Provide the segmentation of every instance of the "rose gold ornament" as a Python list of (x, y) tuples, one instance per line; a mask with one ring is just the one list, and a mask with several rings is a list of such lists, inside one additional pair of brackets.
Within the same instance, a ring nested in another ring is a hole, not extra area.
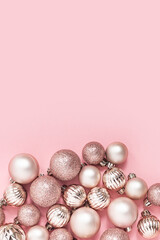
[(106, 156), (108, 161), (114, 164), (121, 164), (125, 162), (128, 156), (128, 150), (125, 144), (124, 144), (120, 142), (114, 142), (112, 143), (107, 147), (106, 152)]
[(160, 221), (157, 219), (158, 218), (152, 215), (151, 214), (148, 210), (144, 210), (142, 213), (142, 217), (139, 221), (137, 227), (139, 232), (141, 236), (147, 239), (151, 239), (157, 237), (159, 235), (160, 231)]
[(143, 179), (136, 177), (136, 175), (132, 173), (130, 175), (129, 173), (128, 179), (129, 179), (126, 184), (125, 187), (125, 193), (127, 196), (128, 197), (132, 199), (137, 200), (144, 198), (145, 194), (146, 195), (148, 188), (147, 184), (146, 183)]
[(97, 167), (90, 165), (89, 165), (82, 167), (82, 168), (79, 174), (79, 180), (82, 186), (86, 187), (87, 188), (92, 188), (98, 185), (100, 181), (101, 177), (101, 175), (99, 169)]
[(67, 187), (66, 188), (63, 193), (63, 198), (65, 202), (67, 205), (68, 206), (72, 208), (77, 208), (81, 206), (85, 203), (87, 195), (86, 197), (86, 193), (85, 190), (82, 186), (73, 184), (74, 185), (71, 185)]
[(65, 228), (61, 228), (59, 229), (55, 229), (51, 234), (49, 240), (73, 240), (73, 237), (69, 231), (68, 232)]
[(77, 176), (81, 168), (81, 164), (79, 156), (74, 152), (70, 150), (63, 149), (55, 153), (52, 157), (50, 163), (50, 169), (53, 176), (60, 180), (65, 181), (71, 180)]
[(51, 176), (39, 176), (38, 178), (33, 181), (30, 188), (30, 192), (31, 198), (33, 201), (33, 202), (42, 207), (49, 207), (55, 204), (59, 199), (61, 195), (61, 189), (59, 184), (55, 178)]
[(56, 228), (60, 228), (66, 226), (70, 219), (70, 211), (63, 205), (57, 204), (53, 206), (48, 210), (47, 215), (47, 220), (50, 225)]
[(4, 200), (5, 200), (7, 205), (14, 206), (18, 207), (23, 205), (25, 203), (27, 195), (25, 190), (24, 189), (20, 184), (16, 183), (13, 183), (9, 185), (4, 193)]
[(89, 164), (97, 165), (98, 164), (102, 161), (103, 161), (105, 155), (105, 151), (103, 146), (100, 143), (96, 142), (90, 142), (88, 143), (84, 146), (84, 147), (82, 151), (82, 154), (84, 161), (88, 163)]
[(37, 225), (33, 227), (29, 229), (29, 230), (27, 234), (27, 240), (49, 240), (49, 234), (46, 228), (42, 226)]
[(9, 172), (11, 177), (14, 181), (19, 183), (22, 184), (26, 184), (30, 183), (38, 176), (39, 172), (39, 166), (37, 161), (32, 155), (24, 153), (20, 154), (18, 154), (12, 158), (9, 164)]
[(113, 200), (108, 207), (108, 216), (111, 222), (116, 226), (120, 228), (126, 229), (128, 231), (132, 230), (131, 229), (131, 227), (136, 220), (138, 215), (138, 210), (136, 205), (131, 199), (124, 197), (120, 197), (118, 198)]
[(105, 188), (97, 187), (96, 187), (92, 189), (91, 190), (88, 194), (87, 198), (90, 206), (91, 207), (96, 210), (101, 210), (105, 208), (109, 205), (110, 201), (110, 196), (108, 192)]
[(121, 194), (125, 193), (124, 192), (124, 187), (126, 182), (126, 178), (122, 170), (118, 168), (114, 167), (113, 168), (106, 170), (103, 175), (103, 183), (106, 188), (112, 190), (114, 190), (120, 193)]
[(38, 224), (38, 223), (40, 219), (40, 211), (37, 207), (32, 204), (26, 204), (24, 205), (18, 209), (18, 212), (17, 219), (20, 224), (25, 226), (27, 227), (31, 227), (37, 224)]
[(5, 220), (5, 216), (3, 211), (1, 207), (0, 209), (0, 226), (3, 225), (3, 224)]
[(13, 224), (7, 224), (0, 227), (0, 240), (24, 240), (26, 239), (25, 234), (23, 230), (19, 225)]
[(100, 239), (101, 240), (129, 240), (129, 236), (128, 235), (124, 230), (117, 228), (111, 228), (107, 230), (102, 234), (102, 235)]
[(149, 189), (147, 193), (147, 197), (144, 202), (145, 206), (151, 206), (152, 204), (156, 206), (160, 206), (160, 183), (155, 183), (157, 184), (153, 184)]

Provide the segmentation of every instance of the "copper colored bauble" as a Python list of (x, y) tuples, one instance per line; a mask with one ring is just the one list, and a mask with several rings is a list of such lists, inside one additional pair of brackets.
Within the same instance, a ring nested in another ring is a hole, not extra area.
[(13, 224), (7, 224), (0, 227), (0, 240), (24, 240), (26, 239), (25, 234), (23, 230), (19, 225)]
[(110, 196), (108, 192), (105, 188), (97, 187), (96, 187), (92, 189), (91, 190), (88, 194), (87, 199), (90, 206), (92, 208), (96, 210), (101, 210), (105, 208), (109, 205), (110, 201)]
[(144, 202), (145, 206), (149, 206), (153, 204), (153, 205), (158, 206), (160, 206), (160, 183), (155, 183), (157, 184), (154, 184), (149, 188), (147, 193), (147, 197)]
[(129, 238), (128, 233), (121, 229), (117, 228), (110, 228), (104, 232), (101, 237), (100, 240), (129, 240)]

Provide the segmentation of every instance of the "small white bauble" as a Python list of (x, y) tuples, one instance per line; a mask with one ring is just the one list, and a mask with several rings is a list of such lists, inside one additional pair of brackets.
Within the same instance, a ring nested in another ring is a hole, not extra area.
[(48, 240), (49, 238), (49, 234), (46, 228), (42, 226), (37, 225), (29, 229), (28, 233), (27, 234), (27, 240)]
[(99, 184), (101, 177), (101, 175), (99, 169), (97, 167), (89, 165), (82, 167), (82, 171), (81, 169), (79, 176), (79, 180), (82, 186), (86, 187), (87, 188), (91, 188), (95, 187)]

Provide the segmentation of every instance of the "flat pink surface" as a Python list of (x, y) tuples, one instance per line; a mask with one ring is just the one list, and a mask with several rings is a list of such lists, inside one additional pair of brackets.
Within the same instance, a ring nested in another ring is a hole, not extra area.
[[(137, 0), (133, 1), (72, 1), (16, 1), (0, 1), (0, 114), (0, 196), (9, 182), (9, 177), (7, 169), (10, 158), (17, 153), (26, 152), (33, 154), (39, 161), (42, 173), (45, 173), (49, 165), (50, 158), (54, 152), (62, 148), (68, 148), (74, 150), (81, 156), (82, 146), (91, 140), (96, 140), (102, 143), (105, 147), (111, 142), (117, 140), (125, 142), (129, 149), (129, 157), (126, 165), (122, 166), (126, 174), (133, 172), (145, 179), (149, 185), (160, 181), (160, 88), (160, 16), (159, 12), (160, 6), (160, 1)], [(99, 234), (93, 239), (97, 240), (101, 234), (109, 225), (105, 210), (102, 214), (102, 224)], [(16, 209), (6, 208), (7, 222), (12, 221), (16, 214)], [(130, 235), (131, 240), (140, 239), (135, 224)], [(159, 208), (150, 208), (154, 214), (160, 217)], [(138, 203), (141, 209), (143, 203)], [(44, 217), (42, 224), (46, 221)]]

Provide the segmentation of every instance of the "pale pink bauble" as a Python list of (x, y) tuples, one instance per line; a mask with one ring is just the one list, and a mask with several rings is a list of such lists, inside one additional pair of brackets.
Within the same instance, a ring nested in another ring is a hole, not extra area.
[(60, 185), (54, 177), (50, 176), (40, 176), (32, 182), (30, 189), (30, 196), (34, 203), (42, 207), (50, 207), (56, 203), (59, 199), (61, 195), (61, 189)]
[(3, 224), (5, 220), (5, 216), (3, 211), (1, 207), (0, 209), (0, 226), (3, 225)]
[(128, 235), (124, 230), (117, 228), (111, 228), (107, 230), (102, 234), (102, 235), (100, 239), (101, 240), (129, 240), (129, 236)]
[(23, 205), (23, 206), (19, 208), (17, 217), (18, 221), (21, 225), (23, 225), (27, 227), (31, 227), (37, 224), (38, 224), (38, 223), (40, 219), (40, 215), (41, 217), (40, 211), (37, 207), (32, 204), (27, 204)]
[(81, 168), (81, 164), (80, 159), (76, 153), (70, 150), (69, 150), (63, 149), (65, 150), (60, 150), (53, 155), (50, 162), (50, 169), (53, 176), (60, 180), (65, 181), (71, 180), (77, 176)]
[(160, 206), (160, 183), (155, 183), (157, 184), (153, 184), (149, 189), (147, 193), (147, 197), (150, 203), (157, 206)]
[(55, 229), (51, 234), (49, 240), (73, 240), (73, 237), (69, 231), (68, 232), (65, 228), (61, 228), (59, 229)]

